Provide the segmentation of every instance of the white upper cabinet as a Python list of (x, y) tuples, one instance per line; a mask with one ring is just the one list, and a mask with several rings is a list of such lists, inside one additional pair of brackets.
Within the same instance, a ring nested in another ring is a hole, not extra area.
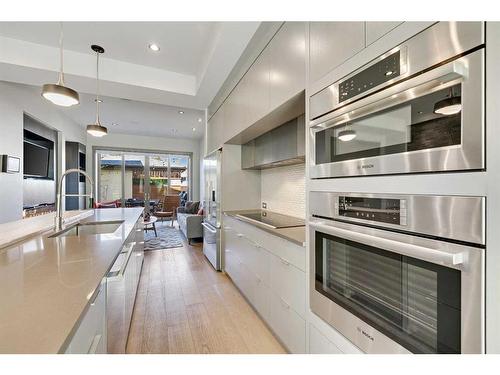
[(305, 52), (306, 48), (305, 31), (305, 24), (302, 22), (286, 22), (272, 40), (268, 47), (270, 54), (270, 108), (273, 109), (279, 106), (297, 94), (305, 88)]
[(245, 99), (248, 104), (248, 125), (253, 124), (269, 112), (270, 106), (270, 55), (269, 50), (267, 47), (259, 56), (247, 72), (244, 78), (247, 85)]
[(221, 106), (208, 122), (207, 127), (207, 154), (212, 152), (221, 147), (225, 141), (224, 116), (224, 106)]
[(371, 21), (366, 23), (366, 44), (367, 46), (379, 39), (383, 36), (402, 23), (403, 22), (391, 22)]
[(318, 80), (350, 58), (365, 48), (365, 22), (310, 22), (310, 82), (314, 82)]

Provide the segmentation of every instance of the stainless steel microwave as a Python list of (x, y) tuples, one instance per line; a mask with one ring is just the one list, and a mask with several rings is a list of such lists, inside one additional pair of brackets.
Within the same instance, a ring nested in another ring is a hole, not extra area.
[(336, 329), (366, 353), (485, 353), (485, 294), (484, 290), (485, 228), (484, 219), (485, 197), (412, 195), (399, 195), (311, 192), (309, 228), (310, 232), (310, 305), (313, 312)]
[(484, 22), (439, 22), (366, 65), (310, 97), (311, 178), (327, 178), (372, 175), (477, 170), (485, 170), (485, 136), (484, 121), (485, 61)]

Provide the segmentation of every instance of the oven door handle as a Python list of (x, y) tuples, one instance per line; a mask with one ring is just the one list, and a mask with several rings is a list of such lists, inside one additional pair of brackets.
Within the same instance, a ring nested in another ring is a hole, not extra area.
[(365, 244), (371, 246), (379, 248), (395, 253), (419, 259), (452, 268), (461, 269), (466, 266), (467, 252), (450, 252), (417, 245), (395, 240), (389, 239), (345, 229), (326, 224), (323, 222), (309, 222), (309, 225), (316, 230), (334, 236)]
[(350, 121), (351, 122), (357, 118), (366, 116), (397, 105), (405, 102), (429, 92), (447, 83), (461, 78), (465, 80), (468, 76), (468, 69), (464, 62), (459, 59), (443, 65), (409, 79), (396, 84), (352, 103), (340, 107), (325, 115), (318, 118), (310, 123), (311, 128), (321, 130)]

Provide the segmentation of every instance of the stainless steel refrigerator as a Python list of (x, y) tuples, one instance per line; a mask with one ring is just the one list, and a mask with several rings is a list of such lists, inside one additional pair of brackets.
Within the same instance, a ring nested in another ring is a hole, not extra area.
[(223, 267), (221, 237), (221, 169), (222, 151), (218, 150), (204, 158), (204, 168), (205, 190), (204, 208), (203, 235), (203, 253), (216, 270), (220, 271)]

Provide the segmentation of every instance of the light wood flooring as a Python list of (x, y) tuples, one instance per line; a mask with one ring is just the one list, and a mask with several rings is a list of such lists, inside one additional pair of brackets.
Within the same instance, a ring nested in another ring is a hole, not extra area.
[(203, 255), (201, 244), (189, 245), (185, 243), (181, 248), (145, 252), (144, 264), (139, 286), (127, 347), (127, 353), (265, 353), (273, 354), (286, 353), (284, 349), (226, 275), (215, 271)]

